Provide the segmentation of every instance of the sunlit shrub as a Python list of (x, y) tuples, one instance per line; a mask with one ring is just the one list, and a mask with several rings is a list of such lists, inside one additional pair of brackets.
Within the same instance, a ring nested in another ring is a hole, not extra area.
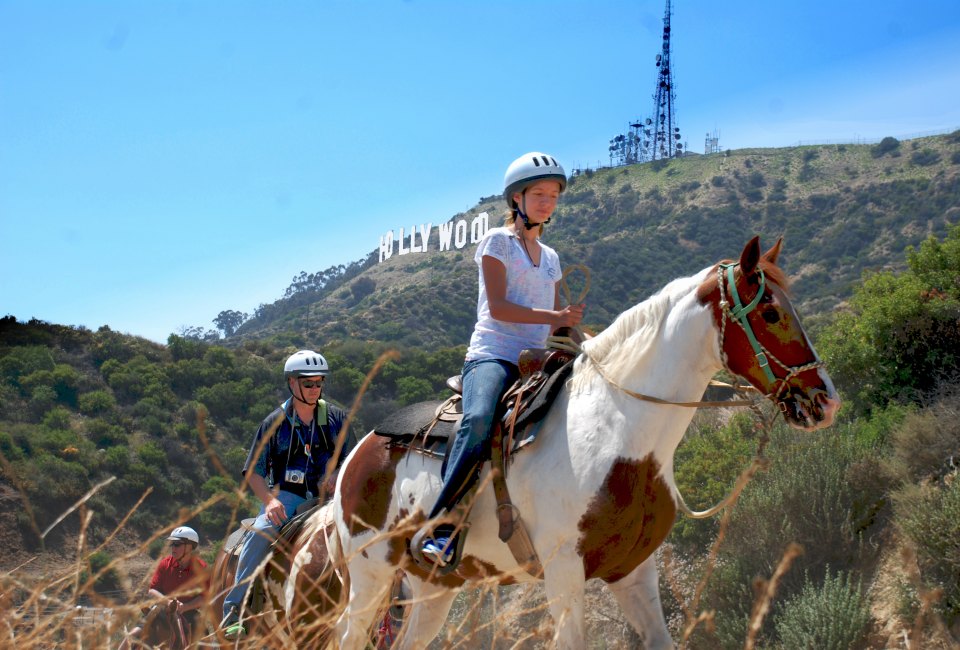
[(90, 416), (99, 415), (113, 411), (116, 407), (116, 401), (111, 393), (105, 390), (96, 390), (80, 395), (78, 399), (78, 408), (81, 413)]
[(949, 484), (909, 485), (894, 494), (896, 521), (899, 527), (916, 548), (922, 578), (929, 588), (942, 588), (944, 596), (941, 606), (950, 621), (960, 618), (960, 483), (953, 474)]
[(839, 571), (831, 577), (829, 568), (821, 585), (808, 578), (800, 593), (784, 604), (781, 612), (775, 619), (776, 631), (783, 648), (794, 650), (846, 650), (863, 647), (871, 620), (869, 602), (849, 573)]

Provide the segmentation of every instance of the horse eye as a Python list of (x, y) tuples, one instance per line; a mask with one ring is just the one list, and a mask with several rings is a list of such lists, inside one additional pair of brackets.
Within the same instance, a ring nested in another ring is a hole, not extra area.
[(762, 315), (763, 319), (769, 324), (773, 324), (777, 323), (780, 319), (779, 313), (775, 310), (763, 310)]

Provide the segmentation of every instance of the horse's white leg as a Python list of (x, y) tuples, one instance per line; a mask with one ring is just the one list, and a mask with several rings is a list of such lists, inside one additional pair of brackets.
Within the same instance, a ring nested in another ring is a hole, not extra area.
[(664, 616), (659, 593), (658, 576), (655, 555), (651, 555), (632, 572), (617, 582), (607, 585), (618, 602), (626, 618), (643, 639), (644, 647), (648, 650), (670, 649), (674, 647)]
[(563, 555), (558, 554), (548, 562), (544, 572), (545, 589), (551, 614), (556, 625), (555, 646), (561, 650), (581, 650), (586, 647), (585, 639), (584, 594), (585, 580), (583, 562), (577, 554)]
[(424, 650), (441, 630), (447, 618), (450, 609), (458, 592), (453, 590), (410, 578), (411, 596), (412, 603), (407, 609), (397, 650)]
[(350, 587), (348, 604), (336, 623), (336, 634), (340, 639), (339, 649), (344, 650), (358, 650), (366, 647), (370, 638), (370, 630), (376, 616), (386, 600), (392, 581), (395, 569), (389, 565), (377, 563), (367, 560), (356, 560), (349, 563), (349, 575)]

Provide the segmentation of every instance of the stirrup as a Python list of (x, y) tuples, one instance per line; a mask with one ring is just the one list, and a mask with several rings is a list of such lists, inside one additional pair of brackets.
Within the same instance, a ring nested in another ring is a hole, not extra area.
[(434, 528), (425, 525), (411, 538), (408, 549), (416, 564), (427, 572), (442, 576), (446, 575), (456, 570), (459, 565), (465, 540), (469, 526), (465, 524), (451, 537), (455, 537), (455, 541), (452, 558), (443, 565), (437, 563), (428, 558), (423, 556), (422, 551), (423, 545), (428, 538), (433, 536)]

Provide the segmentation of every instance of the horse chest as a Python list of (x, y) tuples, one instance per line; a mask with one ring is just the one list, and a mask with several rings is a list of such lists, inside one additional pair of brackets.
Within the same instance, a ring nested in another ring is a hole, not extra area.
[(612, 464), (601, 486), (589, 503), (578, 523), (580, 534), (577, 549), (583, 559), (586, 578), (600, 578), (608, 582), (616, 582), (631, 572), (653, 553), (666, 537), (673, 525), (676, 512), (676, 506), (668, 484), (662, 475), (660, 465), (652, 455), (640, 460), (620, 458)]

